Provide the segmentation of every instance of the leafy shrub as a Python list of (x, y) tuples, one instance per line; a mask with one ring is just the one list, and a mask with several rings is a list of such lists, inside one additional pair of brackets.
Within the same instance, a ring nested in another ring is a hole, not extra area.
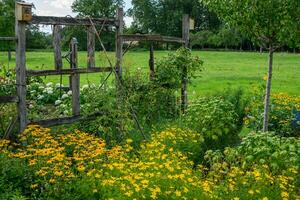
[(219, 150), (215, 152), (211, 150), (207, 152), (205, 157), (208, 162), (211, 166), (215, 163), (220, 163), (224, 161), (231, 166), (241, 167), (246, 169), (254, 165), (265, 165), (269, 166), (273, 173), (277, 172), (281, 172), (283, 170), (287, 170), (291, 167), (299, 165), (300, 159), (300, 140), (295, 138), (290, 138), (280, 137), (273, 133), (252, 133), (245, 137), (242, 141), (240, 145), (235, 148), (226, 148), (223, 153)]
[(157, 70), (155, 76), (155, 80), (156, 84), (161, 86), (163, 87), (177, 89), (181, 88), (181, 82), (184, 76), (185, 70), (186, 68), (187, 76), (188, 81), (196, 76), (196, 72), (202, 71), (202, 67), (203, 61), (201, 61), (199, 57), (196, 57), (192, 56), (191, 52), (189, 49), (183, 48), (179, 48), (175, 53), (171, 53), (167, 56), (157, 62)]
[[(288, 94), (276, 94), (271, 96), (270, 116), (269, 121), (269, 131), (274, 132), (282, 136), (288, 137), (291, 136), (295, 136), (300, 137), (300, 128), (299, 119), (297, 124), (296, 115), (300, 109), (300, 98), (287, 95)], [(263, 101), (263, 96), (257, 95), (257, 94), (252, 97), (251, 102), (247, 110), (247, 117), (245, 118), (245, 122), (249, 128), (257, 131), (262, 130), (263, 114), (264, 110)]]
[(235, 143), (238, 138), (238, 115), (235, 111), (233, 104), (227, 101), (220, 97), (204, 97), (198, 99), (191, 104), (183, 118), (183, 126), (184, 126), (196, 131), (200, 134), (202, 134), (205, 140), (204, 145), (207, 147), (204, 149), (214, 149), (223, 148), (231, 144)]
[(187, 70), (187, 79), (189, 80), (195, 77), (196, 73), (202, 70), (201, 66), (203, 62), (197, 57), (193, 57), (189, 49), (182, 48), (173, 53), (171, 53), (157, 62), (155, 77), (153, 81), (149, 81), (147, 76), (139, 71), (132, 75), (128, 73), (125, 77), (124, 84), (126, 91), (126, 97), (131, 105), (132, 105), (138, 116), (145, 125), (150, 126), (156, 123), (166, 120), (174, 120), (179, 116), (180, 112), (179, 98), (177, 93), (181, 86), (182, 79), (184, 78), (184, 71)]

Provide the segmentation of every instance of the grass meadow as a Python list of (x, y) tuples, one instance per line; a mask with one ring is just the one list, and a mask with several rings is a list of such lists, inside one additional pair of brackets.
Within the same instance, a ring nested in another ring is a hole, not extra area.
[[(268, 53), (248, 52), (227, 52), (205, 51), (193, 51), (193, 54), (199, 56), (204, 62), (204, 66), (205, 70), (200, 74), (197, 77), (189, 87), (190, 93), (194, 95), (203, 95), (209, 93), (213, 93), (224, 90), (226, 88), (230, 87), (234, 88), (239, 87), (249, 90), (254, 85), (263, 84), (263, 77), (267, 74)], [(276, 53), (274, 59), (273, 87), (272, 88), (273, 92), (283, 92), (292, 95), (300, 95), (300, 54)], [(147, 74), (148, 70), (148, 63), (149, 55), (147, 51), (135, 51), (126, 53), (123, 63), (125, 73), (129, 71), (140, 70)], [(53, 54), (50, 52), (27, 52), (27, 68), (34, 69), (53, 69)], [(106, 74), (90, 74), (86, 75), (81, 75), (81, 83), (85, 84), (89, 82), (94, 83), (101, 83)], [(6, 52), (0, 52), (0, 65), (9, 68), (14, 68), (14, 54), (12, 62), (8, 62)], [(102, 52), (96, 52), (96, 66), (109, 66), (104, 53)], [(86, 67), (86, 61), (87, 59), (86, 52), (79, 52), (79, 67)], [(50, 82), (59, 83), (60, 76), (50, 76), (45, 79)], [(156, 51), (155, 54), (157, 60), (168, 54), (168, 51)], [(109, 51), (108, 55), (113, 62), (114, 60), (114, 53)], [(64, 84), (68, 84), (68, 77), (64, 76), (63, 80)], [(64, 60), (64, 68), (68, 68), (69, 64)]]

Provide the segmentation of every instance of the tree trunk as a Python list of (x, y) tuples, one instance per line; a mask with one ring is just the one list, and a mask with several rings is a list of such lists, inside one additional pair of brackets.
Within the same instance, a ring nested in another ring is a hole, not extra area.
[(265, 106), (264, 104), (264, 117), (263, 128), (263, 132), (267, 132), (268, 130), (269, 122), (269, 118), (270, 100), (271, 86), (272, 80), (273, 62), (273, 54), (274, 52), (273, 47), (274, 46), (270, 45), (269, 50), (269, 62), (268, 75), (268, 79), (266, 85)]
[(264, 53), (263, 52), (263, 47), (260, 47), (260, 54)]

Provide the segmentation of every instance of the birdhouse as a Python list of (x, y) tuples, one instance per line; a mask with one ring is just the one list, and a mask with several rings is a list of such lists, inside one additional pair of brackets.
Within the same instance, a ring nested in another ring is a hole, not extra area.
[(190, 19), (190, 30), (195, 30), (195, 20), (191, 18)]
[(16, 5), (16, 17), (18, 21), (23, 21), (28, 22), (32, 20), (32, 4), (27, 3), (23, 2), (17, 2)]

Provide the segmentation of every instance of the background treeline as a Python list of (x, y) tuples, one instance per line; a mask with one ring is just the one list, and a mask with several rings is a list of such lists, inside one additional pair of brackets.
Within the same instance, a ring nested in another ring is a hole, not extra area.
[[(149, 33), (158, 34), (181, 37), (181, 24), (183, 14), (189, 14), (195, 21), (195, 29), (191, 34), (191, 47), (194, 49), (206, 49), (237, 50), (258, 51), (261, 49), (259, 45), (253, 42), (245, 35), (241, 34), (239, 30), (233, 29), (219, 19), (215, 13), (211, 12), (198, 0), (132, 0), (133, 7), (127, 11), (126, 15), (133, 18), (133, 22), (130, 27), (126, 27), (125, 32), (134, 34), (137, 33)], [(94, 1), (84, 0), (75, 0), (72, 6), (72, 10), (77, 13), (79, 17), (91, 16), (95, 18), (100, 17), (115, 17), (117, 6), (124, 6), (124, 0), (98, 0)], [(0, 0), (0, 36), (10, 36), (14, 35), (14, 5), (16, 0)], [(52, 49), (52, 38), (51, 33), (47, 33), (41, 32), (39, 26), (29, 26), (27, 29), (27, 49)], [(86, 30), (81, 27), (64, 27), (63, 32), (63, 49), (68, 49), (70, 39), (75, 36), (78, 40), (80, 50), (86, 50), (87, 42)], [(107, 29), (102, 32), (101, 37), (107, 50), (114, 50), (114, 45), (115, 38), (114, 29)], [(294, 52), (299, 51), (299, 45), (292, 40), (281, 48), (282, 51), (289, 51)], [(14, 44), (10, 42), (0, 42), (0, 51), (14, 49)], [(172, 48), (172, 46), (161, 46), (157, 45), (156, 48)], [(138, 47), (142, 48), (148, 46), (142, 42)], [(95, 47), (100, 48), (99, 44)]]

